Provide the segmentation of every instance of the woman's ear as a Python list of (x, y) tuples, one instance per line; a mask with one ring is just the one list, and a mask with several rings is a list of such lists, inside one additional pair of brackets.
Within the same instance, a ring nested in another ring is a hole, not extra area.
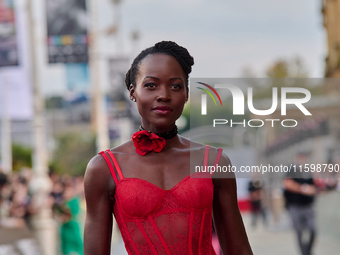
[(134, 92), (135, 94), (135, 89), (133, 85), (131, 84), (129, 88), (129, 91), (130, 99), (133, 101), (137, 100), (135, 98)]

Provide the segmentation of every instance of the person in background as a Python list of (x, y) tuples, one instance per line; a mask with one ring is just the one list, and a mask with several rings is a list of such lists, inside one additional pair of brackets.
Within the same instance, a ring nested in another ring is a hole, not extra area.
[[(295, 161), (296, 167), (291, 168), (283, 182), (285, 201), (292, 223), (294, 229), (296, 233), (299, 248), (302, 255), (311, 255), (314, 242), (315, 242), (316, 233), (315, 218), (314, 202), (317, 190), (313, 178), (309, 171), (304, 171), (303, 166), (307, 163), (308, 153), (304, 152), (299, 152), (296, 156)], [(300, 165), (302, 166), (301, 171), (300, 170)], [(307, 236), (307, 238), (303, 237)]]
[(59, 221), (62, 222), (60, 233), (61, 237), (61, 245), (62, 251), (64, 255), (83, 255), (83, 250), (82, 231), (80, 222), (81, 212), (81, 198), (76, 194), (75, 185), (72, 179), (68, 179), (65, 184), (63, 195), (63, 201), (62, 206), (59, 207)]
[(260, 214), (262, 217), (263, 223), (266, 227), (267, 225), (267, 221), (265, 209), (264, 210), (262, 202), (263, 196), (263, 182), (258, 178), (253, 178), (253, 179), (249, 181), (248, 186), (249, 196), (251, 207), (252, 222), (252, 226), (255, 228), (257, 224), (257, 221)]
[(3, 197), (3, 196), (2, 192), (5, 186), (8, 182), (8, 180), (7, 175), (2, 172), (1, 167), (0, 170), (0, 220), (1, 222), (2, 213)]

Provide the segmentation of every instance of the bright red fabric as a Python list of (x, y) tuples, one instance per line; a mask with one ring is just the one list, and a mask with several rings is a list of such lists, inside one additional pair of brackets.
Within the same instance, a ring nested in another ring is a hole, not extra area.
[[(145, 180), (136, 178), (124, 178), (118, 164), (110, 150), (100, 153), (106, 161), (116, 184), (114, 211), (115, 217), (120, 230), (128, 253), (133, 255), (138, 254), (144, 255), (149, 254), (157, 255), (162, 254), (181, 254), (197, 255), (216, 254), (213, 249), (211, 236), (212, 228), (212, 214), (213, 192), (214, 188), (210, 173), (196, 173), (207, 178), (191, 178), (192, 176), (188, 176), (182, 180), (170, 190), (164, 190), (153, 184)], [(209, 146), (206, 146), (204, 161), (204, 166), (207, 166)], [(220, 148), (215, 164), (217, 164), (222, 152)], [(117, 172), (115, 172), (112, 164), (108, 157), (110, 156)], [(120, 177), (119, 182), (116, 174)]]

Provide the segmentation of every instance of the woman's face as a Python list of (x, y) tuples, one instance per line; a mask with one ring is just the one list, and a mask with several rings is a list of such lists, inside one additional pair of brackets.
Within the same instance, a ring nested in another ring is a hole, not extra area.
[(138, 110), (142, 118), (142, 126), (146, 129), (153, 132), (165, 132), (171, 130), (174, 126), (177, 119), (181, 116), (184, 105), (188, 98), (188, 92), (186, 88), (186, 76), (181, 66), (173, 56), (162, 54), (154, 54), (146, 56), (139, 65), (139, 71), (136, 77), (136, 86), (130, 89), (130, 95), (131, 99), (135, 98), (136, 100)]

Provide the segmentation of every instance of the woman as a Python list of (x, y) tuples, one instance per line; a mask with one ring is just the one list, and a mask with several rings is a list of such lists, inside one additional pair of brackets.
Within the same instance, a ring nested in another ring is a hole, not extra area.
[(212, 213), (223, 254), (234, 255), (252, 254), (238, 208), (236, 194), (235, 178), (211, 178), (210, 174), (207, 178), (190, 178), (190, 162), (202, 166), (217, 164), (230, 165), (228, 157), (222, 154), (221, 150), (193, 142), (177, 134), (175, 122), (180, 116), (188, 97), (188, 76), (194, 62), (187, 50), (173, 42), (162, 41), (141, 52), (133, 62), (126, 76), (126, 86), (130, 93), (130, 99), (136, 103), (141, 117), (141, 131), (135, 133), (130, 141), (96, 156), (89, 162), (85, 176), (85, 192), (87, 207), (84, 241), (85, 254), (108, 255), (110, 251), (112, 224), (112, 214), (114, 213), (128, 252), (130, 254), (215, 254), (211, 244), (211, 221)]
[(81, 233), (82, 231), (80, 222), (80, 218), (82, 213), (81, 208), (81, 200), (80, 196), (76, 192), (75, 188), (75, 183), (71, 180), (67, 180), (63, 193), (63, 201), (62, 205), (58, 208), (59, 212), (59, 218), (62, 223), (60, 231), (61, 246), (63, 254), (68, 255), (83, 255), (82, 235)]

